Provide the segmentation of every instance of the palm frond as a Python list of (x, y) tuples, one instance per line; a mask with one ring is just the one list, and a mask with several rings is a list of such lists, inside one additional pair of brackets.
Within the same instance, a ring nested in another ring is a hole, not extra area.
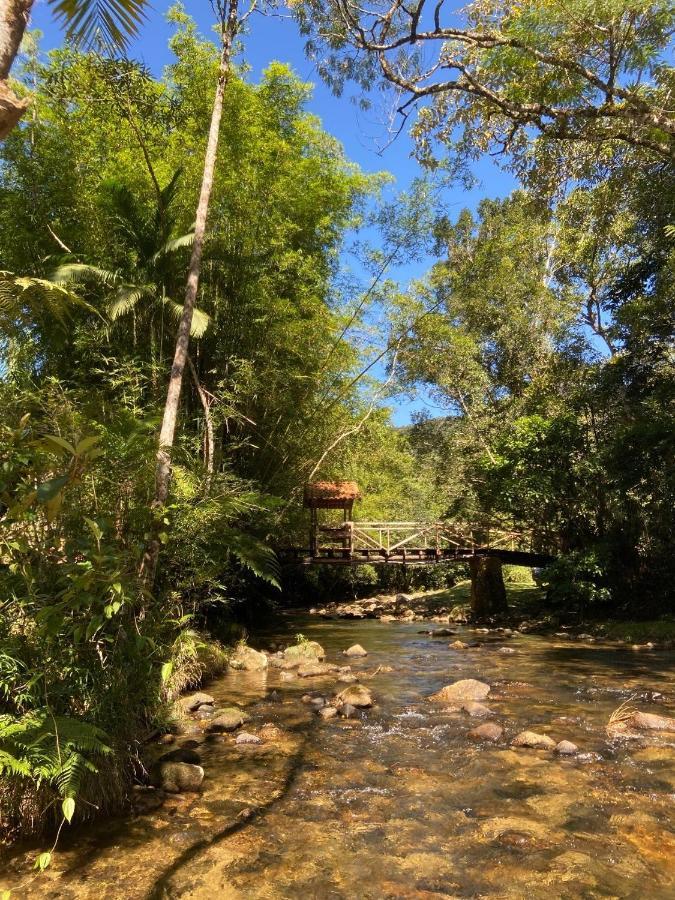
[[(190, 332), (192, 337), (201, 338), (207, 330), (211, 320), (209, 315), (205, 312), (195, 307), (193, 313)], [(178, 320), (181, 318), (183, 311), (183, 306), (168, 297), (164, 297), (163, 301), (173, 316)]]
[(90, 46), (98, 35), (115, 47), (123, 50), (127, 48), (130, 38), (136, 35), (140, 25), (146, 17), (145, 9), (149, 5), (147, 0), (49, 0), (55, 9), (57, 18), (66, 26), (69, 37), (75, 41)]
[(108, 314), (110, 319), (114, 321), (124, 315), (128, 314), (138, 303), (143, 297), (148, 296), (152, 297), (156, 296), (156, 289), (154, 285), (124, 285), (116, 292), (116, 299), (112, 302), (108, 308)]
[(59, 285), (63, 285), (88, 282), (93, 281), (106, 286), (114, 285), (118, 281), (118, 277), (117, 273), (91, 265), (80, 263), (72, 263), (58, 267), (51, 276), (50, 281)]
[(176, 238), (168, 240), (152, 257), (152, 262), (155, 263), (161, 258), (184, 248), (193, 246), (194, 240), (194, 232), (190, 232)]

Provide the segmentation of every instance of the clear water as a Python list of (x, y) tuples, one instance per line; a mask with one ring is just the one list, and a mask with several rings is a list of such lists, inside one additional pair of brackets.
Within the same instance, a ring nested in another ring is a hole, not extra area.
[[(67, 834), (49, 872), (33, 878), (24, 852), (15, 853), (0, 875), (0, 888), (20, 888), (15, 896), (74, 898), (326, 898), (608, 898), (675, 898), (675, 735), (656, 732), (626, 744), (611, 743), (604, 728), (612, 711), (630, 696), (639, 709), (675, 716), (673, 653), (662, 651), (640, 652), (525, 635), (507, 638), (460, 628), (458, 638), (481, 645), (467, 650), (451, 650), (448, 639), (419, 634), (422, 623), (323, 620), (289, 615), (257, 643), (290, 640), (298, 631), (326, 647), (329, 661), (345, 663), (342, 651), (358, 641), (370, 654), (352, 665), (375, 695), (376, 705), (353, 720), (320, 721), (299, 698), (310, 689), (332, 694), (337, 688), (334, 678), (283, 681), (278, 671), (228, 674), (207, 688), (219, 701), (244, 704), (252, 716), (249, 732), (271, 721), (283, 728), (283, 735), (260, 746), (238, 747), (231, 736), (209, 741), (190, 735), (182, 740), (198, 740), (207, 775), (201, 797), (172, 797), (156, 812)], [(491, 684), (488, 704), (506, 735), (499, 745), (476, 744), (466, 734), (480, 722), (464, 713), (445, 713), (425, 698), (447, 683), (472, 676)], [(569, 760), (544, 751), (509, 748), (511, 737), (525, 728), (575, 742), (583, 755)], [(508, 656), (497, 651), (505, 644), (517, 650)], [(380, 665), (393, 669), (367, 678)]]

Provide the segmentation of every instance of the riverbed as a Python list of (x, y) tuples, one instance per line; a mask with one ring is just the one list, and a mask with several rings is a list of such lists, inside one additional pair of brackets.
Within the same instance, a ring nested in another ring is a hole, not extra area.
[[(626, 700), (645, 712), (675, 716), (673, 651), (618, 649), (614, 646), (517, 633), (484, 632), (459, 625), (454, 636), (423, 635), (424, 622), (328, 621), (301, 614), (282, 617), (253, 643), (261, 648), (292, 642), (298, 632), (324, 646), (329, 662), (348, 663), (372, 693), (376, 704), (350, 718), (321, 719), (301, 697), (312, 691), (331, 697), (341, 687), (334, 675), (309, 679), (289, 677), (273, 667), (264, 672), (230, 672), (207, 687), (219, 704), (239, 704), (251, 715), (245, 731), (268, 735), (261, 745), (236, 745), (234, 735), (184, 734), (176, 744), (197, 748), (206, 774), (201, 795), (176, 795), (146, 812), (65, 835), (48, 872), (36, 877), (28, 873), (29, 852), (15, 852), (0, 875), (0, 888), (17, 890), (16, 897), (103, 898), (247, 898), (514, 898), (672, 898), (675, 894), (675, 733), (648, 732), (633, 740), (611, 739), (605, 729), (612, 712)], [(490, 685), (488, 720), (427, 700), (445, 685), (469, 677)], [(512, 737), (526, 729), (577, 745), (577, 752), (568, 758), (552, 751), (511, 746)], [(472, 738), (468, 733), (487, 720), (503, 727), (503, 738), (494, 744)], [(341, 652), (358, 642), (369, 656), (348, 661)], [(457, 639), (471, 645), (461, 650), (448, 645)]]

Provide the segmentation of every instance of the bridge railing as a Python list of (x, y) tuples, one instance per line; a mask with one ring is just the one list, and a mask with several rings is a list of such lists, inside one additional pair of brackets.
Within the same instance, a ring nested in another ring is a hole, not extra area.
[(407, 551), (425, 554), (431, 556), (442, 551), (473, 552), (489, 550), (533, 551), (543, 549), (541, 540), (529, 529), (515, 529), (496, 522), (474, 523), (414, 522), (348, 521), (338, 526), (319, 526), (316, 544), (318, 553), (332, 553), (339, 550), (345, 555), (358, 555), (405, 556)]

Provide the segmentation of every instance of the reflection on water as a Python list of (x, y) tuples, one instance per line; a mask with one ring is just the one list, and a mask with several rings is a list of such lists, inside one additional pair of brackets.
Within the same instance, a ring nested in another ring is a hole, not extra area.
[[(278, 669), (262, 674), (230, 674), (208, 688), (220, 700), (245, 704), (252, 716), (247, 731), (273, 721), (285, 729), (281, 739), (256, 747), (236, 747), (231, 736), (201, 744), (206, 774), (204, 794), (197, 801), (179, 797), (157, 812), (77, 837), (66, 846), (48, 877), (25, 888), (26, 896), (78, 898), (100, 897), (263, 898), (628, 898), (657, 900), (675, 897), (675, 737), (664, 732), (622, 745), (609, 742), (604, 728), (611, 712), (630, 695), (642, 709), (674, 716), (672, 653), (633, 654), (597, 645), (569, 645), (536, 636), (481, 634), (462, 628), (458, 638), (481, 645), (465, 650), (449, 649), (447, 640), (418, 634), (420, 623), (340, 622), (290, 617), (264, 639), (278, 641), (300, 632), (326, 647), (329, 661), (344, 663), (341, 651), (358, 641), (370, 652), (366, 660), (350, 661), (356, 672), (391, 666), (368, 681), (377, 705), (355, 719), (318, 720), (299, 699), (309, 688), (334, 693), (334, 679), (282, 680)], [(498, 745), (475, 743), (467, 735), (481, 720), (429, 704), (426, 697), (458, 677), (486, 680), (493, 689), (486, 703), (506, 734)], [(577, 744), (581, 754), (573, 759), (508, 745), (513, 735), (526, 728)], [(12, 862), (6, 887), (21, 874), (21, 859)], [(499, 653), (506, 642), (516, 653)]]

